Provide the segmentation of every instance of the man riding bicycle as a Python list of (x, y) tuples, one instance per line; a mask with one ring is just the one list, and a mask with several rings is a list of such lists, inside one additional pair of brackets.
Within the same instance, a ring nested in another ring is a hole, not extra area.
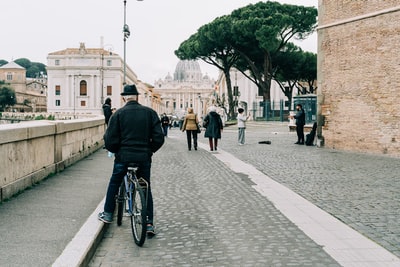
[(151, 161), (153, 153), (160, 149), (164, 142), (164, 135), (158, 114), (151, 108), (138, 104), (138, 96), (139, 94), (135, 85), (125, 85), (121, 94), (126, 102), (125, 106), (115, 112), (110, 118), (107, 129), (104, 135), (105, 148), (109, 151), (115, 153), (115, 157), (112, 175), (108, 186), (104, 208), (103, 212), (99, 213), (98, 219), (106, 223), (112, 223), (116, 200), (115, 197), (127, 171), (128, 163), (136, 163), (138, 166), (137, 176), (143, 178), (148, 182), (147, 209), (148, 220), (147, 221), (147, 232), (154, 235), (153, 214), (153, 200), (151, 190), (150, 181)]

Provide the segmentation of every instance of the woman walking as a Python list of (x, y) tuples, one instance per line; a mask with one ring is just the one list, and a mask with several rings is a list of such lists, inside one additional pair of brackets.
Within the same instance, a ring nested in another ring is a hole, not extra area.
[(184, 121), (182, 127), (182, 131), (183, 133), (186, 129), (187, 140), (188, 150), (191, 151), (192, 143), (192, 138), (193, 136), (193, 141), (194, 149), (197, 150), (197, 129), (199, 121), (198, 122), (197, 114), (193, 114), (193, 108), (188, 108), (188, 114), (185, 116)]
[(217, 151), (218, 141), (218, 139), (221, 139), (221, 133), (223, 130), (223, 124), (220, 115), (216, 112), (216, 108), (211, 106), (209, 114), (204, 118), (204, 122), (203, 124), (206, 128), (205, 135), (206, 139), (208, 137), (209, 139), (210, 151)]

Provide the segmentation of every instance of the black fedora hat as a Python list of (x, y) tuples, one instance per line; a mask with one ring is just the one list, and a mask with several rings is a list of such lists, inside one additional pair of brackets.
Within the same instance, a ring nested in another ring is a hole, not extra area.
[(125, 85), (122, 93), (121, 94), (122, 96), (129, 95), (139, 95), (139, 93), (135, 85), (133, 84), (131, 85)]

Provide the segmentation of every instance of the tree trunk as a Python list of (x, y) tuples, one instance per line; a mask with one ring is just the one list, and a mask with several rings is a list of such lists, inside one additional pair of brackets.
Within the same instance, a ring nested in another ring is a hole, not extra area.
[(226, 70), (224, 70), (224, 74), (226, 79), (227, 88), (228, 98), (228, 104), (229, 108), (228, 113), (228, 120), (232, 119), (234, 116), (234, 107), (235, 109), (233, 98), (232, 88), (232, 84), (230, 74), (230, 69)]

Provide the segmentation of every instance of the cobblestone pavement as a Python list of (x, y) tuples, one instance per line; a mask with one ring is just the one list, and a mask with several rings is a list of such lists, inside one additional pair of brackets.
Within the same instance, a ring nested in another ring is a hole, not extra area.
[[(254, 123), (247, 131), (248, 146), (235, 146), (235, 132), (232, 128), (226, 135), (226, 142), (221, 142), (221, 148), (235, 155), (240, 155), (241, 160), (251, 164), (270, 177), (289, 188), (359, 232), (378, 243), (399, 257), (400, 251), (400, 159), (391, 157), (366, 154), (345, 152), (324, 148), (301, 146), (292, 144), (296, 141), (296, 134), (287, 132), (287, 124), (282, 124), (278, 128), (276, 123)], [(272, 140), (272, 145), (264, 145), (258, 144), (259, 139)]]
[[(173, 128), (164, 147), (154, 157), (152, 173), (155, 202), (157, 236), (147, 240), (143, 248), (139, 248), (133, 243), (129, 221), (125, 220), (121, 228), (112, 223), (89, 266), (339, 266), (324, 250), (309, 238), (277, 210), (270, 202), (251, 187), (251, 181), (242, 174), (235, 173), (205, 150), (187, 151), (184, 134)], [(395, 179), (400, 167), (399, 160), (387, 157), (335, 151), (329, 149), (294, 145), (295, 133), (289, 132), (286, 123), (248, 123), (245, 146), (237, 146), (237, 131), (235, 126), (225, 128), (219, 147), (253, 166), (378, 243), (398, 256), (400, 247), (399, 220), (399, 198), (400, 180)], [(257, 143), (265, 140), (271, 140), (271, 146)], [(200, 141), (205, 143), (205, 139), (200, 136)]]
[(143, 248), (138, 248), (133, 242), (129, 223), (127, 219), (121, 228), (111, 224), (90, 266), (122, 266), (127, 264), (131, 266), (283, 266), (296, 265), (300, 262), (311, 266), (338, 266), (336, 262), (296, 227), (250, 186), (248, 179), (234, 173), (222, 163), (215, 159), (209, 152), (202, 149), (195, 151), (187, 151), (183, 134), (177, 133), (182, 139), (168, 138), (165, 146), (154, 156), (152, 180), (155, 198), (156, 224), (158, 233), (155, 238), (147, 240)]

